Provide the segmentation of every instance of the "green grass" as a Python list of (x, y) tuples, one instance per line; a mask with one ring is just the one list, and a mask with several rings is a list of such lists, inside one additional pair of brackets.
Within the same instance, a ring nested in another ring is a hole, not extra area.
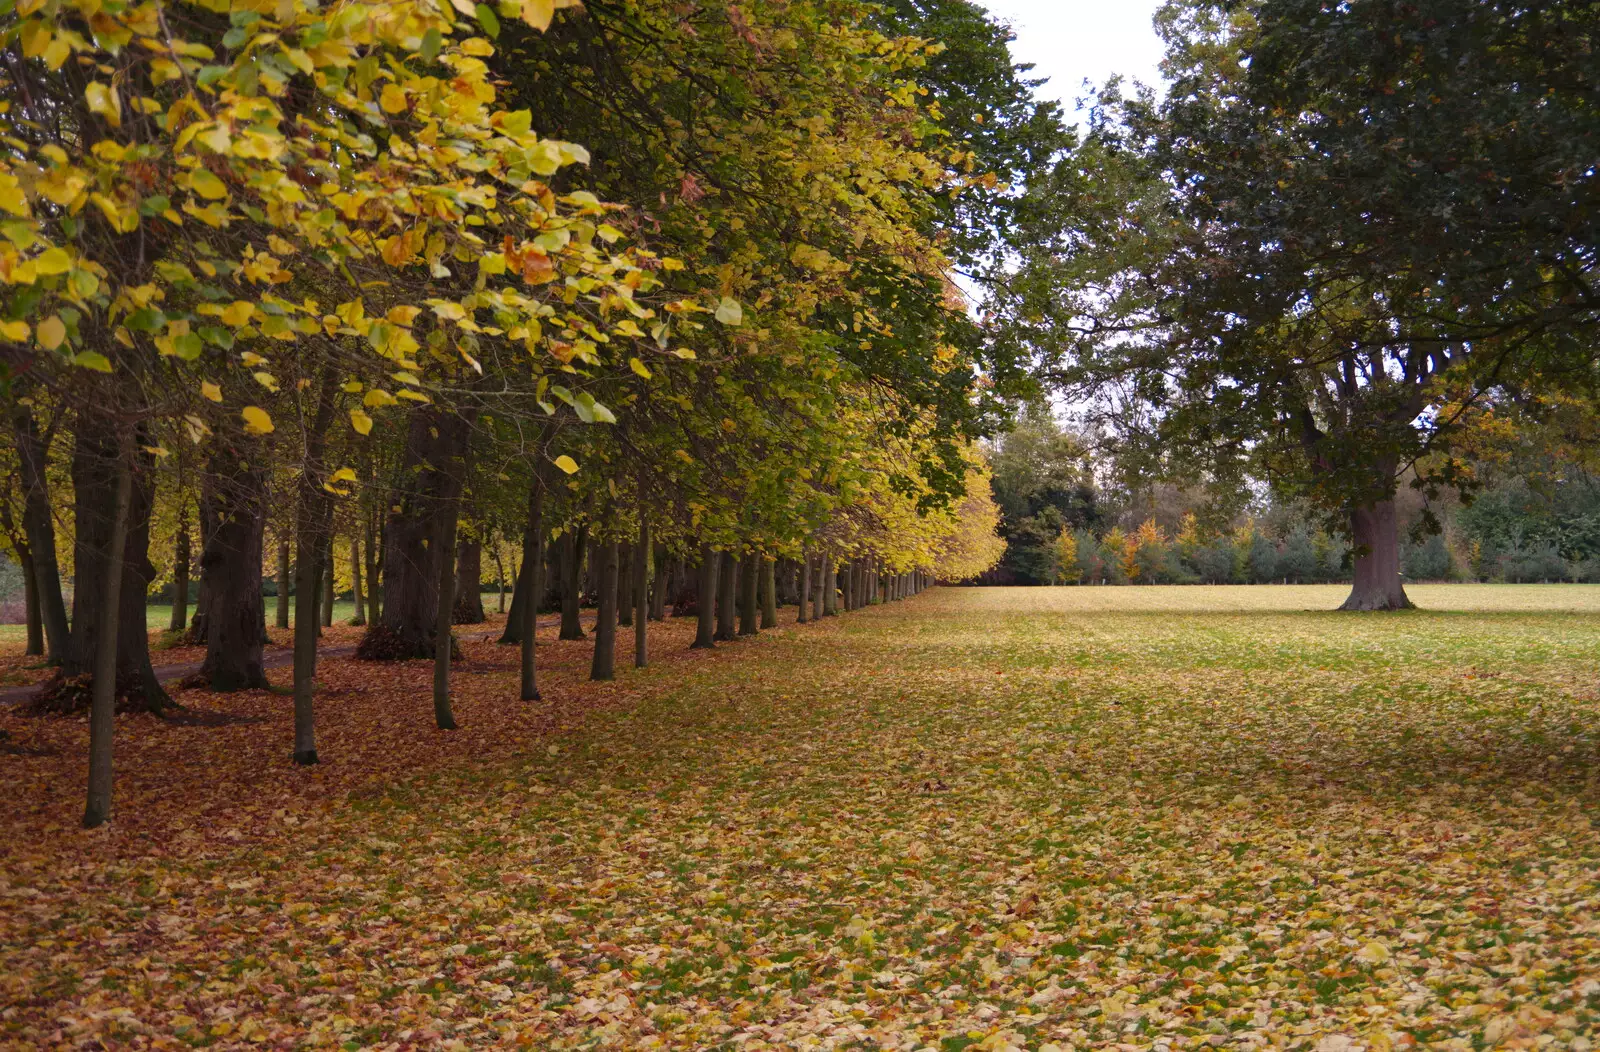
[[(1152, 1048), (1263, 1042), (1328, 1051), (1450, 1041), (1439, 1048), (1581, 1047), (1600, 1026), (1600, 839), (1595, 832), (1600, 588), (1436, 586), (1413, 591), (1432, 610), (1370, 616), (1326, 612), (1338, 588), (952, 589), (763, 639), (732, 660), (667, 664), (620, 680), (645, 700), (590, 717), (544, 752), (418, 780), (245, 849), (190, 859), (162, 855), (84, 872), (81, 892), (56, 888), (26, 937), (49, 930), (55, 946), (18, 956), (11, 967), (60, 989), (110, 971), (135, 977), (128, 989), (79, 989), (48, 1018), (124, 1006), (159, 1027), (177, 1003), (202, 1027), (259, 1025), (270, 1042), (521, 1041), (538, 1048)], [(179, 934), (101, 946), (94, 929), (137, 906), (135, 871), (154, 888), (147, 927)]]

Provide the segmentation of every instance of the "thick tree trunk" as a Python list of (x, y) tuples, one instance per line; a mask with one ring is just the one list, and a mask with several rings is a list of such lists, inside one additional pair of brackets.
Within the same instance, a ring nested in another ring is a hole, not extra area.
[(45, 652), (45, 641), (38, 583), (30, 549), (23, 545), (18, 551), (21, 567), (24, 577), (24, 591), (26, 634), (25, 656), (43, 656)]
[(738, 603), (739, 607), (739, 625), (738, 634), (742, 636), (751, 636), (759, 634), (759, 584), (761, 557), (758, 553), (750, 553), (741, 560)]
[(537, 687), (535, 660), (538, 599), (542, 590), (542, 576), (544, 556), (543, 503), (543, 489), (541, 481), (535, 477), (530, 486), (528, 517), (524, 538), (522, 569), (518, 577), (517, 587), (523, 594), (523, 608), (518, 612), (514, 596), (512, 613), (507, 622), (520, 618), (519, 630), (521, 679), (521, 701), (540, 701), (541, 695)]
[(597, 618), (590, 678), (594, 682), (614, 679), (615, 649), (617, 625), (618, 583), (619, 572), (618, 563), (619, 555), (617, 541), (606, 541), (598, 550), (598, 588)]
[(715, 618), (716, 598), (719, 582), (720, 556), (710, 545), (702, 546), (698, 576), (697, 599), (697, 635), (691, 649), (713, 648), (715, 644)]
[(290, 594), (292, 590), (291, 579), (290, 542), (286, 529), (278, 541), (276, 584), (275, 625), (281, 629), (287, 629), (290, 624)]
[(350, 550), (352, 581), (352, 595), (354, 606), (354, 613), (349, 623), (353, 626), (365, 626), (366, 622), (362, 567), (362, 552), (358, 534), (352, 533), (350, 540)]
[(837, 616), (839, 612), (838, 579), (837, 562), (831, 558), (825, 561), (823, 572), (823, 616)]
[[(108, 561), (118, 485), (119, 456), (113, 423), (86, 416), (79, 420), (72, 465), (75, 510), (74, 583), (73, 615), (67, 651), (62, 665), (63, 677), (93, 676), (102, 625), (103, 596), (109, 585), (113, 563)], [(129, 706), (161, 713), (171, 702), (156, 678), (150, 660), (146, 622), (146, 596), (155, 571), (148, 558), (150, 522), (154, 494), (149, 455), (136, 451), (121, 576), (119, 586), (116, 679), (117, 695), (128, 698)]]
[(826, 556), (817, 556), (814, 569), (810, 571), (813, 577), (812, 616), (812, 621), (820, 621), (825, 615), (826, 609), (825, 588), (827, 576), (825, 566)]
[(399, 478), (406, 481), (391, 496), (383, 541), (381, 618), (369, 625), (357, 654), (362, 658), (385, 660), (433, 657), (436, 633), (441, 565), (454, 572), (454, 545), (446, 548), (438, 542), (446, 530), (445, 521), (454, 522), (462, 489), (462, 465), (467, 453), (471, 421), (460, 414), (427, 406), (413, 414)]
[(762, 558), (760, 562), (760, 598), (761, 614), (760, 627), (766, 629), (777, 628), (776, 567), (774, 560)]
[(188, 612), (189, 571), (191, 558), (189, 526), (187, 512), (187, 503), (180, 498), (178, 520), (174, 538), (173, 579), (171, 590), (172, 603), (168, 631), (173, 633), (182, 632), (187, 626)]
[(58, 665), (63, 662), (70, 644), (68, 617), (63, 597), (47, 474), (48, 449), (39, 433), (30, 407), (18, 406), (14, 416), (21, 483), (24, 495), (23, 529), (32, 558), (34, 583), (37, 589), (48, 663)]
[(717, 619), (716, 640), (721, 641), (731, 641), (737, 637), (735, 609), (739, 560), (732, 552), (722, 552), (719, 557), (718, 588), (716, 597)]
[(1388, 499), (1352, 509), (1350, 520), (1354, 570), (1352, 591), (1340, 609), (1348, 611), (1408, 610), (1412, 605), (1404, 591), (1400, 571), (1398, 517), (1394, 499)]
[(806, 623), (810, 620), (809, 609), (812, 591), (811, 584), (811, 557), (807, 554), (802, 554), (799, 571), (799, 590), (797, 623)]
[(649, 578), (651, 543), (648, 521), (641, 512), (637, 542), (633, 548), (633, 564), (632, 568), (634, 613), (635, 667), (642, 668), (648, 665)]
[[(203, 572), (200, 578), (193, 613), (189, 621), (184, 639), (185, 645), (207, 646), (209, 628), (209, 613), (212, 603), (212, 592)], [(204, 506), (204, 491), (198, 503), (197, 525), (199, 533), (200, 551), (204, 554), (210, 542), (210, 533), (214, 525)]]
[(267, 687), (262, 663), (264, 642), (261, 573), (267, 473), (255, 443), (245, 448), (219, 436), (203, 478), (201, 514), (207, 521), (207, 541), (200, 558), (201, 575), (211, 599), (206, 621), (206, 654), (200, 674), (213, 691), (226, 692)]
[(634, 607), (633, 586), (633, 553), (631, 544), (619, 542), (618, 623), (620, 627), (632, 627)]
[(96, 619), (104, 628), (94, 641), (93, 682), (90, 710), (89, 766), (86, 807), (82, 822), (85, 828), (95, 828), (110, 819), (112, 797), (114, 720), (119, 654), (121, 592), (130, 577), (125, 566), (134, 488), (131, 444), (124, 440), (117, 444), (113, 471), (115, 479), (111, 521), (101, 566), (106, 572)]
[(457, 546), (456, 561), (457, 573), (455, 587), (455, 601), (453, 611), (453, 623), (458, 624), (479, 624), (487, 620), (481, 597), (482, 557), (482, 546), (480, 541), (464, 537)]
[(522, 541), (521, 564), (514, 581), (509, 613), (498, 644), (515, 645), (521, 643), (525, 612), (532, 608), (536, 617), (537, 600), (533, 593), (533, 583), (536, 568), (529, 562), (540, 548), (538, 540), (525, 528)]
[(455, 502), (448, 502), (437, 517), (438, 529), (434, 536), (434, 546), (444, 557), (437, 560), (438, 578), (437, 588), (436, 621), (433, 639), (433, 697), (436, 725), (439, 730), (456, 730), (458, 726), (453, 716), (450, 695), (451, 628), (455, 586), (459, 578), (458, 567), (448, 555), (456, 550), (457, 529), (459, 510)]
[(295, 607), (293, 649), (294, 740), (292, 758), (297, 765), (318, 764), (314, 720), (314, 690), (317, 659), (319, 588), (322, 575), (318, 554), (323, 550), (322, 535), (331, 525), (332, 503), (324, 485), (328, 471), (323, 457), (335, 402), (335, 382), (332, 367), (325, 367), (317, 381), (318, 392), (315, 412), (304, 432), (304, 459), (298, 481), (295, 520)]
[(586, 526), (566, 533), (562, 539), (561, 558), (561, 623), (559, 636), (560, 640), (580, 640), (586, 638), (581, 622), (582, 564), (586, 546)]

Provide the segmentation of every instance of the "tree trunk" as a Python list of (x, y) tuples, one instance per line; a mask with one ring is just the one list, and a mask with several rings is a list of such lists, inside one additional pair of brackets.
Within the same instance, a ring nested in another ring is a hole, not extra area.
[(825, 561), (823, 572), (823, 616), (837, 616), (839, 612), (838, 599), (838, 585), (837, 564), (835, 560), (831, 558)]
[(1409, 610), (1412, 606), (1404, 590), (1400, 571), (1397, 508), (1392, 498), (1352, 509), (1350, 518), (1354, 570), (1352, 591), (1340, 609), (1347, 611)]
[(454, 524), (462, 488), (462, 466), (470, 439), (471, 421), (467, 416), (437, 407), (425, 407), (413, 413), (399, 477), (406, 481), (391, 497), (383, 536), (381, 617), (370, 624), (357, 653), (362, 658), (384, 660), (433, 657), (436, 634), (441, 564), (454, 573), (454, 545), (444, 549), (438, 541), (444, 535), (446, 520)]
[(735, 609), (739, 560), (732, 552), (722, 552), (719, 557), (718, 588), (716, 597), (717, 619), (716, 640), (721, 641), (731, 641), (737, 637)]
[(286, 629), (290, 626), (289, 599), (292, 588), (290, 574), (290, 541), (286, 529), (278, 544), (276, 584), (277, 590), (275, 617), (276, 628)]
[(618, 544), (614, 541), (606, 541), (599, 550), (597, 585), (598, 594), (596, 631), (590, 679), (595, 682), (614, 679), (615, 646), (617, 625), (618, 581)]
[(70, 645), (68, 617), (63, 597), (47, 474), (48, 449), (39, 433), (30, 408), (18, 405), (14, 417), (21, 483), (24, 495), (23, 529), (32, 558), (34, 579), (46, 643), (47, 663), (57, 665), (63, 663)]
[(825, 566), (826, 556), (817, 556), (815, 570), (809, 572), (813, 574), (812, 621), (819, 621), (825, 616), (826, 610), (825, 588), (827, 576)]
[(715, 611), (718, 588), (720, 556), (710, 545), (702, 546), (698, 576), (697, 599), (697, 635), (691, 649), (713, 648), (715, 644)]
[(353, 532), (350, 538), (350, 550), (352, 581), (352, 595), (354, 606), (354, 613), (349, 623), (353, 626), (364, 626), (366, 622), (362, 568), (362, 554), (359, 535)]
[(811, 557), (807, 554), (802, 554), (799, 571), (799, 590), (797, 623), (807, 623), (810, 619), (808, 609), (811, 599)]
[(488, 620), (481, 599), (482, 546), (479, 540), (464, 537), (457, 546), (456, 565), (455, 601), (453, 611), (453, 623), (458, 624), (478, 624)]
[(634, 608), (635, 668), (645, 668), (648, 663), (649, 578), (651, 543), (648, 521), (641, 510), (637, 542), (633, 547), (632, 586)]
[(654, 547), (655, 569), (649, 607), (649, 620), (665, 621), (668, 587), (675, 568), (676, 559), (670, 558), (666, 546), (657, 543)]
[(537, 687), (535, 660), (538, 598), (542, 590), (542, 576), (544, 556), (544, 535), (542, 517), (544, 495), (541, 480), (535, 478), (530, 485), (527, 527), (524, 534), (522, 569), (518, 576), (517, 588), (523, 595), (523, 608), (518, 612), (514, 595), (512, 607), (513, 611), (507, 623), (520, 617), (519, 629), (521, 673), (521, 701), (540, 701), (541, 695)]
[(535, 568), (531, 566), (529, 561), (541, 546), (525, 527), (523, 534), (521, 553), (521, 564), (515, 575), (509, 612), (501, 636), (497, 642), (506, 645), (516, 645), (522, 641), (522, 629), (525, 612), (531, 605), (537, 617), (537, 601), (532, 593)]
[(760, 597), (761, 614), (760, 628), (770, 629), (777, 627), (776, 570), (776, 563), (772, 560), (762, 558), (759, 565)]
[(331, 498), (323, 487), (327, 473), (324, 452), (335, 401), (335, 382), (332, 367), (324, 367), (318, 381), (317, 405), (312, 421), (304, 430), (304, 460), (298, 481), (295, 526), (295, 609), (293, 645), (294, 739), (292, 758), (297, 765), (315, 765), (318, 761), (314, 722), (314, 682), (317, 660), (317, 618), (321, 569), (318, 558), (324, 526), (331, 523)]
[(333, 539), (331, 529), (324, 541), (321, 558), (323, 570), (321, 594), (320, 623), (321, 627), (331, 627), (333, 618), (333, 609), (335, 601), (335, 569), (334, 564), (335, 560)]
[(189, 572), (191, 557), (187, 504), (180, 496), (178, 518), (174, 539), (173, 578), (171, 589), (171, 615), (167, 631), (175, 633), (181, 632), (187, 628), (188, 608)]
[(267, 474), (258, 443), (242, 444), (219, 435), (203, 477), (201, 513), (207, 522), (207, 539), (200, 558), (201, 577), (211, 598), (206, 620), (206, 655), (200, 673), (212, 691), (225, 692), (267, 687), (263, 667), (263, 602), (261, 586)]
[(22, 545), (18, 550), (20, 564), (24, 577), (24, 591), (26, 634), (25, 656), (43, 656), (45, 652), (45, 641), (38, 583), (35, 573), (31, 549)]
[[(171, 702), (156, 678), (150, 661), (146, 621), (146, 595), (155, 571), (148, 558), (150, 521), (154, 493), (148, 454), (134, 451), (133, 479), (118, 595), (118, 629), (102, 621), (103, 595), (109, 586), (113, 564), (108, 561), (118, 489), (119, 453), (112, 423), (86, 416), (79, 419), (72, 464), (76, 526), (74, 552), (75, 585), (69, 645), (61, 668), (65, 678), (93, 675), (101, 630), (114, 631), (117, 641), (116, 685), (118, 695), (128, 698), (129, 706), (161, 713)], [(136, 447), (143, 440), (135, 435)]]
[(374, 520), (374, 513), (363, 513), (364, 552), (366, 560), (366, 576), (367, 624), (376, 624), (381, 620), (380, 595), (381, 590), (379, 560), (379, 547), (377, 543), (377, 532)]
[(448, 555), (455, 552), (459, 509), (453, 501), (442, 508), (437, 520), (439, 530), (434, 536), (434, 547), (444, 556), (436, 561), (439, 575), (437, 586), (436, 619), (433, 640), (433, 697), (436, 725), (439, 730), (453, 731), (458, 727), (451, 708), (450, 690), (451, 630), (455, 586), (459, 578), (458, 566)]
[(632, 627), (634, 606), (633, 591), (633, 559), (632, 544), (619, 541), (618, 627)]
[(580, 527), (564, 535), (561, 553), (562, 570), (561, 583), (561, 623), (559, 636), (560, 640), (580, 640), (586, 638), (581, 622), (581, 601), (582, 563), (585, 549), (586, 527)]
[(89, 765), (86, 807), (82, 822), (85, 828), (95, 828), (110, 819), (112, 795), (114, 719), (119, 653), (122, 590), (130, 578), (137, 579), (138, 575), (129, 573), (126, 564), (134, 485), (131, 444), (125, 438), (116, 444), (112, 517), (101, 566), (105, 573), (96, 620), (105, 628), (94, 641), (93, 672), (94, 677), (90, 707)]
[(759, 613), (759, 583), (761, 555), (753, 552), (744, 557), (741, 561), (738, 604), (739, 608), (739, 635), (744, 636), (757, 635), (759, 631), (758, 623)]
[(500, 548), (499, 536), (491, 537), (490, 550), (495, 563), (497, 582), (497, 613), (506, 615), (506, 577), (503, 557)]

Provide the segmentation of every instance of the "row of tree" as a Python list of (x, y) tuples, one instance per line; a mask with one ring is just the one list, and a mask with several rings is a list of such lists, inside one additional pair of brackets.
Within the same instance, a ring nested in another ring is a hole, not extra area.
[(1033, 103), (999, 29), (966, 0), (878, 5), (843, 0), (760, 0), (724, 9), (657, 0), (505, 0), (497, 5), (405, 0), (337, 5), (200, 0), (109, 7), (96, 0), (42, 0), (1, 13), (0, 350), (16, 527), (8, 535), (30, 583), (47, 658), (61, 669), (45, 703), (90, 710), (90, 826), (109, 817), (114, 705), (161, 711), (170, 703), (152, 671), (144, 619), (164, 533), (178, 595), (195, 551), (200, 581), (192, 633), (207, 646), (202, 676), (214, 691), (263, 686), (264, 572), (278, 579), (278, 622), (294, 624), (295, 761), (315, 763), (315, 638), (335, 559), (344, 560), (364, 608), (363, 659), (431, 658), (437, 725), (452, 728), (449, 681), (458, 581), (477, 582), (484, 538), (521, 538), (520, 572), (507, 634), (523, 644), (523, 697), (535, 697), (531, 619), (549, 572), (574, 620), (585, 573), (598, 606), (594, 674), (610, 675), (620, 596), (661, 607), (672, 568), (694, 566), (701, 629), (776, 599), (778, 565), (811, 567), (790, 588), (828, 606), (908, 593), (930, 577), (977, 574), (999, 555), (986, 471), (975, 446), (1025, 379), (1013, 363), (991, 354), (949, 276), (995, 256), (1017, 196), (1008, 180), (1026, 163), (1068, 143), (1055, 111)]

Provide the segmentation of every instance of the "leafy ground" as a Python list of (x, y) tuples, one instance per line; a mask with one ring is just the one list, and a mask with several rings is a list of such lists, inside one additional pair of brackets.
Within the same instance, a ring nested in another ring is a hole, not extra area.
[(511, 702), (515, 655), (490, 643), (468, 643), (455, 735), (430, 730), (425, 669), (327, 661), (320, 727), (327, 765), (305, 772), (288, 765), (287, 698), (182, 696), (186, 704), (261, 722), (171, 727), (142, 716), (119, 719), (118, 813), (108, 831), (78, 832), (83, 725), (0, 716), (11, 751), (0, 760), (0, 1045), (39, 1046), (387, 1047), (1000, 1048), (1294, 1047), (1339, 1052), (1400, 1046), (1587, 1048), (1600, 1023), (1599, 777), (1600, 588), (1443, 586), (1412, 590), (1433, 612), (1357, 616), (1326, 613), (1337, 588), (951, 589), (703, 654), (687, 652), (688, 625), (658, 626), (659, 664), (602, 689), (581, 683), (584, 643), (546, 647), (548, 703)]

